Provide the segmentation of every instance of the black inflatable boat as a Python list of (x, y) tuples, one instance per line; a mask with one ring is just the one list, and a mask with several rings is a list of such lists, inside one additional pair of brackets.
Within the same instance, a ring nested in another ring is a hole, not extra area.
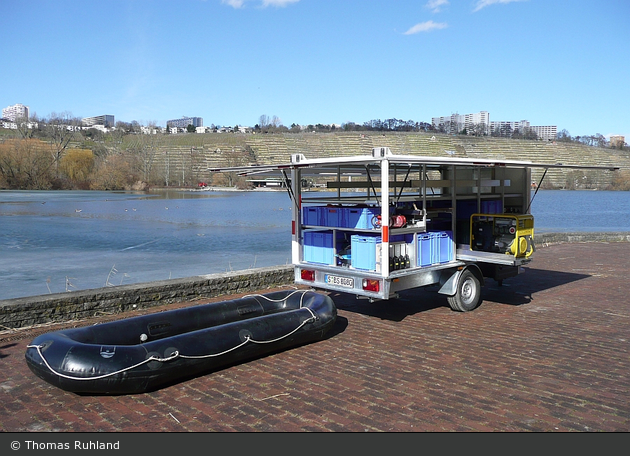
[(238, 299), (194, 306), (79, 328), (48, 333), (35, 338), (27, 348), (25, 355), (28, 366), (38, 377), (64, 390), (82, 394), (125, 394), (146, 392), (233, 364), (282, 350), (322, 339), (335, 323), (337, 311), (332, 299), (323, 294), (301, 289), (248, 296)]

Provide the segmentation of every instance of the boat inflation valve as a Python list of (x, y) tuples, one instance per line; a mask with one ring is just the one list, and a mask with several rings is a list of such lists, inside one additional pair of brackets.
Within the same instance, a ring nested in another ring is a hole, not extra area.
[(177, 358), (179, 354), (179, 351), (174, 347), (168, 347), (164, 352), (164, 356), (165, 360), (171, 360)]
[(148, 352), (145, 359), (150, 360), (147, 364), (147, 367), (152, 370), (158, 369), (162, 366), (162, 362), (158, 360), (162, 359), (161, 358), (161, 354), (157, 352), (153, 351), (154, 352)]
[(246, 340), (251, 340), (253, 339), (252, 334), (249, 330), (243, 329), (239, 331), (239, 339), (243, 342), (248, 341)]

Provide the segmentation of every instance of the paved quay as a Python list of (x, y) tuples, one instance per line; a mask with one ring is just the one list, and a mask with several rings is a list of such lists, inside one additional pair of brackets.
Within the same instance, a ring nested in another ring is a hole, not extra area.
[[(0, 332), (0, 430), (6, 432), (490, 432), (569, 432), (630, 432), (630, 242), (590, 242), (540, 246), (525, 273), (505, 281), (501, 288), (492, 279), (485, 283), (482, 306), (470, 313), (451, 312), (443, 296), (426, 289), (407, 291), (396, 300), (371, 303), (346, 295), (331, 293), (339, 311), (335, 327), (325, 340), (237, 365), (150, 393), (119, 396), (82, 396), (60, 390), (32, 375), (24, 360), (25, 347), (37, 334), (60, 329), (63, 325)], [(78, 327), (120, 317), (97, 317), (71, 324)], [(182, 303), (151, 309), (150, 313), (191, 303)]]

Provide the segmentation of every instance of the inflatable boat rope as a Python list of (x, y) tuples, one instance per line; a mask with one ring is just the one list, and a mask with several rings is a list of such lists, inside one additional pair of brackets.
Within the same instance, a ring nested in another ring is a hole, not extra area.
[[(257, 341), (251, 338), (250, 335), (245, 335), (245, 341), (234, 347), (219, 353), (213, 354), (191, 356), (180, 354), (177, 350), (170, 356), (163, 358), (157, 357), (153, 355), (141, 362), (123, 369), (96, 377), (76, 377), (65, 375), (54, 370), (49, 364), (41, 351), (42, 345), (28, 345), (27, 348), (35, 348), (48, 369), (55, 374), (61, 377), (72, 380), (97, 380), (122, 373), (153, 361), (162, 362), (167, 362), (178, 358), (193, 359), (200, 359), (220, 356), (235, 350), (245, 345), (249, 342), (256, 344), (264, 344), (276, 342), (291, 335), (299, 330), (302, 326), (318, 319), (312, 310), (307, 307), (302, 307), (302, 301), (306, 291), (302, 291), (302, 296), (300, 302), (300, 309), (306, 309), (311, 315), (311, 317), (302, 322), (299, 326), (285, 335), (272, 340), (261, 341)], [(243, 297), (260, 297), (273, 302), (279, 302), (287, 299), (275, 300), (263, 295), (257, 294), (255, 295), (248, 295)], [(300, 292), (300, 290), (290, 294), (290, 295)]]

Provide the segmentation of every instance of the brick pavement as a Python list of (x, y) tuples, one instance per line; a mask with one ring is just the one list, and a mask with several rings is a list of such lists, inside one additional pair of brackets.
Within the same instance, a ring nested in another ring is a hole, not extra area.
[(32, 375), (24, 360), (24, 350), (37, 330), (3, 331), (0, 336), (0, 430), (8, 432), (185, 432), (287, 432), (528, 431), (630, 431), (630, 304), (630, 284), (627, 279), (630, 262), (630, 243), (577, 243), (540, 247), (525, 274), (505, 281), (502, 288), (490, 279), (484, 288), (482, 306), (470, 313), (452, 312), (441, 295), (424, 289), (405, 292), (398, 300), (370, 303), (347, 295), (331, 294), (340, 312), (337, 323), (328, 339), (242, 364), (146, 394), (123, 396), (80, 396), (57, 389)]

